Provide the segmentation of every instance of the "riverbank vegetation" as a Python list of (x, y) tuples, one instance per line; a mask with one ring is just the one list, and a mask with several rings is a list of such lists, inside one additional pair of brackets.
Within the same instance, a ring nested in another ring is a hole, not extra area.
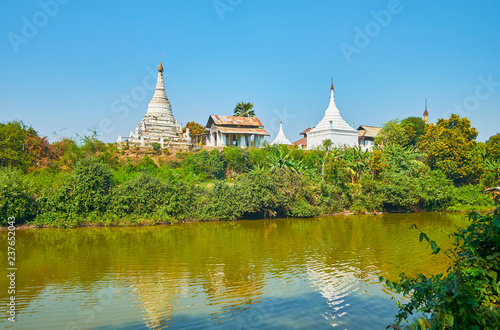
[(389, 121), (377, 137), (377, 147), (370, 153), (357, 148), (334, 148), (328, 140), (317, 150), (308, 151), (289, 146), (269, 146), (260, 149), (227, 147), (223, 149), (175, 152), (159, 148), (142, 149), (128, 146), (118, 150), (117, 144), (102, 143), (92, 134), (76, 141), (66, 137), (50, 144), (32, 128), (18, 121), (0, 124), (0, 212), (3, 226), (8, 216), (15, 216), (17, 221), (40, 226), (72, 227), (84, 224), (149, 224), (193, 220), (227, 220), (270, 217), (307, 217), (341, 212), (422, 211), (446, 210), (453, 211), (487, 210), (493, 208), (493, 200), (483, 193), (484, 188), (500, 184), (500, 138), (497, 134), (484, 143), (475, 142), (477, 132), (468, 119), (453, 115), (448, 119), (440, 119), (436, 124), (424, 125), (420, 118)]
[[(432, 254), (444, 253), (450, 259), (450, 266), (445, 274), (439, 274), (428, 276), (421, 274), (414, 277), (407, 277), (403, 272), (397, 282), (385, 280), (385, 284), (394, 291), (410, 296), (409, 301), (403, 304), (398, 304), (399, 310), (396, 316), (396, 323), (390, 328), (401, 329), (402, 322), (409, 323), (412, 314), (417, 314), (408, 329), (500, 329), (500, 289), (498, 282), (500, 267), (500, 207), (493, 212), (483, 215), (474, 212), (469, 214), (470, 225), (464, 229), (460, 229), (449, 235), (455, 240), (453, 249), (442, 250), (425, 232), (420, 231), (420, 242), (425, 241), (431, 246)], [(496, 199), (497, 207), (500, 200), (500, 187), (487, 189), (497, 194)], [(411, 227), (418, 229), (415, 225)]]

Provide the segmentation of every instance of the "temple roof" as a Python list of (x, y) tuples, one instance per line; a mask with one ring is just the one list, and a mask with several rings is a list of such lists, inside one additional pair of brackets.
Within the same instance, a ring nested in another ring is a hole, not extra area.
[(379, 127), (368, 126), (364, 125), (360, 125), (357, 129), (359, 132), (358, 134), (359, 136), (372, 137), (374, 138), (380, 132), (381, 128)]
[(282, 122), (280, 122), (280, 128), (279, 132), (276, 137), (271, 144), (273, 145), (276, 144), (288, 145), (292, 145), (292, 144), (286, 137), (283, 131), (282, 124)]
[(300, 133), (298, 134), (304, 134), (304, 135), (308, 133), (310, 131), (311, 131), (312, 128), (307, 128), (307, 129)]
[(293, 143), (296, 145), (303, 146), (307, 146), (307, 137), (305, 137), (301, 139)]
[(260, 120), (256, 117), (251, 117), (231, 116), (211, 115), (207, 123), (207, 128), (209, 128), (211, 120), (217, 125), (235, 126), (258, 127), (264, 127)]

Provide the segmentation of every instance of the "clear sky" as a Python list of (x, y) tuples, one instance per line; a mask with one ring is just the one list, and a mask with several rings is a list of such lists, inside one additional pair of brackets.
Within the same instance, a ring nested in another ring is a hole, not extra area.
[(104, 141), (115, 141), (118, 135), (126, 136), (142, 119), (153, 94), (157, 67), (163, 51), (166, 89), (176, 119), (181, 123), (195, 121), (205, 125), (210, 114), (231, 115), (237, 102), (253, 101), (255, 112), (274, 139), (283, 120), (285, 133), (292, 142), (298, 140), (300, 131), (319, 123), (329, 103), (330, 76), (334, 76), (336, 103), (348, 124), (379, 126), (391, 119), (422, 115), (427, 97), (430, 122), (448, 116), (453, 112), (468, 117), (479, 132), (478, 141), (484, 141), (500, 131), (500, 2), (491, 0), (473, 1), (398, 0), (384, 1), (348, 0), (279, 1), (259, 0), (183, 0), (139, 1), (45, 0), (35, 1), (3, 0), (0, 5), (0, 122), (18, 119), (30, 124), (42, 135), (52, 137), (83, 135), (90, 129), (101, 129)]

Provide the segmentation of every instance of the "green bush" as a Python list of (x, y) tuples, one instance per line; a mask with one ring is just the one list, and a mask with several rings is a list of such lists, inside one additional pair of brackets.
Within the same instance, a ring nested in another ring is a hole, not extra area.
[(33, 186), (30, 180), (24, 177), (19, 170), (0, 168), (0, 215), (1, 219), (0, 225), (6, 226), (8, 217), (15, 217), (17, 224), (30, 220), (35, 214), (35, 205), (33, 197)]
[(387, 201), (386, 192), (383, 190), (381, 181), (376, 181), (371, 178), (371, 176), (365, 174), (361, 176), (359, 184), (353, 184), (349, 185), (350, 190), (352, 194), (352, 203), (351, 210), (356, 213), (369, 212), (379, 211), (384, 209), (384, 203)]
[(332, 184), (322, 183), (320, 186), (320, 194), (318, 198), (318, 203), (322, 209), (323, 214), (329, 214), (336, 213), (344, 211), (349, 208), (350, 204), (350, 191), (346, 186), (342, 187), (338, 185)]
[(303, 218), (314, 217), (319, 215), (319, 209), (313, 206), (304, 200), (301, 200), (296, 202), (292, 205), (288, 214), (293, 217)]
[(231, 186), (226, 183), (221, 181), (216, 181), (211, 191), (201, 198), (198, 210), (198, 218), (204, 220), (210, 220), (214, 219), (223, 220), (232, 220), (241, 219), (243, 215), (249, 208), (250, 201), (246, 200), (241, 192), (241, 187), (236, 185), (235, 186)]
[(109, 194), (112, 186), (112, 173), (108, 165), (105, 164), (94, 158), (87, 158), (79, 161), (76, 165), (72, 173), (71, 200), (76, 211), (84, 213), (95, 211), (105, 211), (108, 201)]
[(52, 214), (48, 219), (55, 219), (58, 213), (62, 218), (66, 217), (69, 219), (72, 217), (83, 216), (92, 212), (105, 212), (107, 208), (109, 200), (109, 196), (112, 186), (112, 174), (109, 166), (94, 158), (87, 158), (78, 161), (71, 175), (70, 180), (59, 188), (46, 190), (44, 196), (38, 197), (37, 202), (39, 205), (39, 212), (42, 217), (44, 213), (48, 213)]
[(484, 189), (480, 186), (469, 185), (464, 186), (459, 188), (455, 190), (454, 194), (452, 195), (452, 199), (448, 208), (449, 211), (469, 211), (481, 209), (486, 210), (490, 208), (493, 208), (494, 204), (493, 200), (489, 196), (484, 194), (483, 191)]
[(143, 173), (126, 181), (120, 186), (114, 189), (111, 200), (111, 211), (120, 216), (132, 215), (141, 216), (147, 215), (148, 217), (154, 215), (159, 219), (168, 221), (174, 219), (181, 219), (189, 217), (193, 211), (196, 194), (193, 192), (194, 188), (183, 183), (177, 180), (173, 180), (169, 178), (162, 180), (150, 173)]
[(250, 159), (248, 150), (237, 147), (224, 147), (224, 156), (227, 166), (227, 171), (232, 171), (238, 173), (245, 173), (249, 171), (252, 167), (252, 163)]
[(225, 164), (224, 155), (217, 150), (218, 149), (214, 149), (209, 152), (202, 150), (195, 153), (190, 153), (186, 154), (181, 164), (186, 170), (199, 175), (206, 179), (220, 179), (224, 177)]
[(111, 205), (112, 211), (121, 216), (129, 214), (134, 214), (138, 215), (145, 214), (154, 213), (158, 207), (162, 205), (164, 201), (164, 192), (163, 185), (159, 179), (148, 173), (143, 173), (126, 181), (120, 186), (114, 189), (111, 200)]
[(35, 130), (21, 121), (12, 121), (7, 123), (0, 123), (0, 166), (15, 168), (25, 171), (42, 156), (48, 145), (46, 139), (40, 138)]
[(421, 188), (421, 199), (423, 208), (427, 210), (444, 210), (449, 204), (456, 189), (453, 184), (452, 180), (448, 179), (442, 171), (434, 170), (435, 171), (430, 171), (419, 179), (419, 184)]

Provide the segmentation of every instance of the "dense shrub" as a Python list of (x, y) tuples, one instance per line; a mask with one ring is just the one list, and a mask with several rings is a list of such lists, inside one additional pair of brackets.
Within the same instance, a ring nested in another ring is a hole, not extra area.
[(109, 201), (110, 192), (112, 187), (112, 174), (109, 166), (94, 158), (87, 158), (81, 160), (76, 164), (69, 181), (59, 188), (45, 191), (45, 195), (38, 198), (40, 216), (50, 219), (80, 216), (84, 216), (89, 213), (96, 212), (101, 213), (106, 211)]
[(109, 166), (93, 158), (86, 158), (88, 159), (83, 159), (77, 163), (73, 172), (72, 177), (71, 192), (72, 202), (76, 211), (81, 212), (103, 211), (107, 208), (109, 194), (112, 186), (112, 174)]
[(49, 144), (45, 138), (40, 138), (35, 130), (31, 127), (26, 125), (21, 121), (13, 121), (6, 123), (0, 123), (0, 166), (16, 168), (25, 171), (32, 165), (37, 163), (43, 158), (45, 158), (50, 151)]
[(445, 174), (438, 170), (430, 171), (421, 177), (419, 179), (419, 185), (421, 188), (421, 205), (423, 209), (430, 210), (442, 210), (449, 206), (453, 195), (456, 189), (450, 179), (447, 179)]
[(205, 150), (202, 150), (195, 153), (186, 154), (181, 164), (189, 171), (197, 174), (202, 176), (207, 179), (219, 179), (224, 177), (225, 164), (224, 155), (217, 150), (218, 149), (214, 149), (209, 152)]
[(111, 200), (112, 207), (112, 211), (121, 216), (132, 214), (146, 214), (155, 212), (157, 208), (163, 204), (164, 200), (164, 192), (163, 185), (158, 178), (148, 173), (143, 173), (126, 181), (120, 186), (114, 189)]
[(16, 217), (16, 223), (21, 223), (31, 219), (35, 214), (35, 206), (33, 196), (33, 190), (31, 181), (22, 175), (19, 170), (0, 168), (0, 225), (6, 225), (8, 217)]
[(384, 192), (380, 183), (374, 180), (368, 175), (362, 175), (359, 184), (352, 184), (349, 186), (352, 194), (352, 203), (351, 210), (356, 213), (365, 212), (370, 212), (379, 211), (383, 210), (383, 205), (387, 198)]
[(224, 156), (227, 166), (227, 170), (238, 173), (245, 173), (249, 171), (252, 167), (252, 162), (251, 162), (248, 150), (236, 147), (224, 147)]
[(320, 194), (318, 198), (318, 203), (322, 210), (323, 214), (331, 214), (340, 212), (344, 211), (348, 209), (350, 205), (350, 191), (347, 186), (341, 186), (333, 184), (322, 183), (320, 186)]
[(462, 210), (470, 211), (478, 209), (485, 209), (492, 208), (494, 204), (492, 199), (488, 196), (483, 193), (483, 188), (479, 186), (470, 185), (466, 185), (455, 190), (454, 194), (452, 196), (451, 205), (447, 210), (454, 211), (464, 211)]
[(118, 187), (113, 190), (111, 201), (111, 211), (120, 216), (134, 215), (141, 216), (150, 216), (154, 214), (166, 221), (183, 219), (192, 215), (195, 200), (194, 199), (195, 193), (192, 187), (186, 185), (180, 181), (168, 179), (162, 180), (150, 173), (141, 173), (141, 174), (128, 180)]

